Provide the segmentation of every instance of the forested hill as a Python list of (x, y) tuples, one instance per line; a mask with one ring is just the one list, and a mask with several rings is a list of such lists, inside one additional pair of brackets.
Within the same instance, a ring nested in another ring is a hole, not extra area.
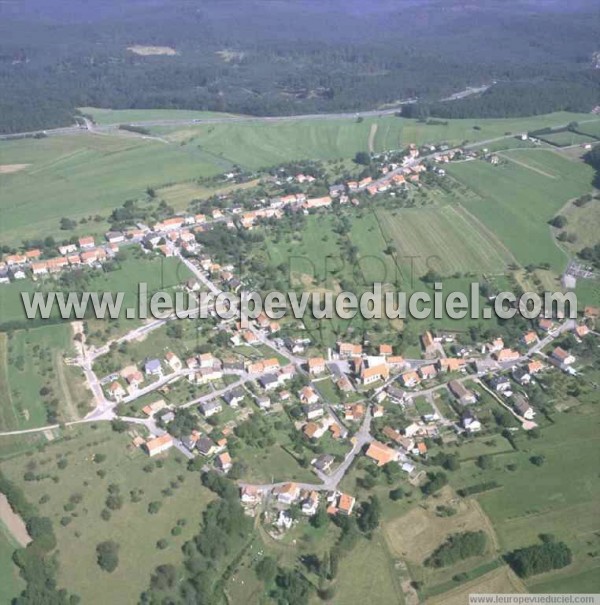
[(0, 132), (13, 132), (69, 124), (77, 106), (204, 109), (262, 115), (346, 111), (373, 108), (414, 97), (428, 104), (467, 86), (501, 82), (481, 97), (450, 102), (433, 110), (440, 115), (520, 115), (561, 109), (587, 110), (600, 101), (593, 53), (600, 50), (600, 23), (596, 0), (559, 1), (481, 1), (466, 3), (455, 0), (177, 0), (52, 0), (22, 0), (0, 3)]

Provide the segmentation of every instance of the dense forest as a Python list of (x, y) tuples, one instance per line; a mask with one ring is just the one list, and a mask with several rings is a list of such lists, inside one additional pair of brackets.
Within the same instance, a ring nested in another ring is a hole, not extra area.
[[(77, 0), (27, 0), (0, 4), (0, 132), (15, 132), (71, 124), (77, 106), (95, 106), (119, 108), (175, 108), (216, 110), (260, 115), (347, 111), (376, 108), (415, 98), (433, 114), (448, 117), (522, 115), (562, 109), (588, 110), (599, 103), (599, 72), (592, 58), (600, 39), (597, 3), (592, 0), (532, 2), (521, 0), (509, 3), (493, 0), (466, 4), (456, 0), (222, 0), (145, 0), (81, 2)], [(482, 95), (444, 102), (438, 101), (467, 87), (496, 83)], [(166, 55), (138, 54), (153, 51), (143, 46), (168, 47)]]

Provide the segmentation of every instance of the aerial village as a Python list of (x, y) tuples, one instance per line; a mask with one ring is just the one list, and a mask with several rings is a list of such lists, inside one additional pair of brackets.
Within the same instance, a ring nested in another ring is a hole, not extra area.
[[(120, 419), (129, 423), (133, 446), (151, 457), (167, 455), (175, 447), (193, 464), (235, 477), (236, 454), (229, 445), (241, 423), (254, 414), (286, 420), (314, 455), (309, 459), (314, 481), (278, 480), (261, 484), (238, 480), (241, 501), (249, 515), (261, 514), (269, 523), (274, 536), (281, 536), (303, 517), (312, 517), (321, 506), (331, 515), (353, 515), (355, 495), (340, 490), (340, 483), (357, 458), (364, 458), (377, 467), (396, 464), (411, 485), (418, 486), (424, 481), (431, 448), (438, 442), (445, 443), (487, 431), (496, 410), (511, 416), (518, 426), (506, 430), (534, 430), (537, 408), (527, 391), (545, 373), (558, 372), (577, 377), (578, 358), (559, 344), (566, 336), (579, 343), (595, 336), (600, 309), (588, 306), (580, 320), (541, 319), (512, 343), (499, 338), (469, 346), (459, 344), (454, 333), (425, 330), (420, 336), (420, 355), (410, 357), (387, 342), (339, 341), (334, 348), (321, 349), (309, 338), (280, 337), (281, 325), (262, 314), (246, 329), (234, 321), (222, 320), (217, 327), (227, 335), (229, 355), (219, 356), (210, 351), (182, 359), (171, 350), (151, 355), (106, 376), (96, 376), (92, 362), (108, 353), (109, 347), (87, 350), (83, 342), (79, 357), (70, 361), (82, 367), (97, 403), (89, 418)], [(80, 265), (96, 267), (119, 252), (119, 246), (139, 245), (145, 253), (179, 257), (195, 276), (182, 284), (188, 291), (235, 292), (245, 287), (232, 266), (219, 266), (196, 242), (195, 233), (210, 228), (211, 223), (224, 222), (231, 229), (251, 230), (262, 218), (278, 218), (287, 206), (305, 212), (340, 204), (360, 204), (359, 193), (371, 197), (394, 188), (418, 186), (419, 174), (429, 169), (443, 176), (441, 165), (466, 154), (461, 150), (410, 147), (400, 163), (383, 164), (380, 179), (367, 178), (330, 187), (330, 195), (314, 199), (298, 193), (272, 199), (262, 208), (250, 212), (214, 210), (210, 217), (203, 214), (172, 216), (150, 227), (140, 224), (122, 232), (107, 232), (103, 244), (88, 236), (57, 247), (60, 256), (45, 258), (35, 249), (5, 256), (0, 272), (3, 283), (31, 277), (35, 280)], [(160, 394), (179, 381), (206, 388), (202, 395), (176, 405), (168, 404)], [(122, 415), (123, 406), (156, 395), (154, 400), (144, 405), (139, 416)], [(257, 347), (262, 355), (250, 361), (234, 354), (237, 347)], [(168, 323), (169, 319), (133, 331), (157, 329)], [(312, 177), (300, 174), (293, 177), (300, 184)], [(428, 168), (420, 159), (428, 153)], [(224, 414), (227, 422), (217, 421)]]

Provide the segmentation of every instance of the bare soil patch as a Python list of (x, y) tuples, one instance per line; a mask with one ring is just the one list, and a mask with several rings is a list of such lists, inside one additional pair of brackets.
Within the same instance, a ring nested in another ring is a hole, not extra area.
[(454, 589), (427, 600), (425, 605), (463, 605), (468, 602), (468, 594), (514, 594), (527, 593), (528, 590), (518, 577), (506, 565), (481, 576)]
[[(413, 509), (403, 516), (392, 521), (385, 526), (385, 534), (392, 554), (404, 558), (420, 565), (450, 534), (462, 532), (482, 530), (486, 532), (493, 547), (497, 547), (497, 542), (492, 526), (476, 501), (472, 499), (466, 500), (459, 499), (451, 488), (447, 487), (442, 490), (437, 498), (431, 498), (421, 506)], [(457, 511), (454, 515), (447, 517), (441, 517), (436, 514), (436, 507), (441, 505), (450, 506)]]
[(26, 163), (24, 164), (6, 164), (0, 165), (0, 174), (9, 174), (21, 171), (31, 165)]
[(136, 45), (127, 47), (127, 50), (141, 56), (156, 56), (160, 55), (169, 56), (173, 56), (179, 54), (174, 48), (167, 46), (154, 46)]
[(32, 540), (27, 531), (25, 523), (21, 517), (13, 511), (5, 495), (0, 492), (0, 521), (6, 526), (10, 533), (20, 545), (25, 546), (31, 542)]

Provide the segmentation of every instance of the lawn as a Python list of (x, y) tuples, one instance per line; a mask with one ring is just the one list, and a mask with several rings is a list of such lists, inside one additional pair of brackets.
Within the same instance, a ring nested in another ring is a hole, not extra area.
[[(157, 565), (167, 563), (179, 564), (182, 560), (181, 546), (196, 533), (203, 509), (213, 496), (201, 486), (198, 474), (186, 471), (184, 462), (174, 450), (152, 461), (153, 471), (148, 474), (143, 469), (150, 461), (144, 453), (130, 445), (130, 437), (112, 432), (108, 424), (100, 424), (96, 430), (88, 426), (67, 432), (64, 439), (47, 445), (44, 451), (28, 457), (15, 458), (3, 464), (3, 470), (9, 478), (22, 486), (28, 499), (39, 507), (40, 514), (51, 518), (57, 538), (59, 567), (58, 584), (79, 595), (84, 603), (135, 602), (149, 584), (150, 575)], [(118, 569), (110, 574), (101, 571), (96, 564), (95, 546), (104, 540), (113, 540), (120, 544)], [(108, 522), (100, 518), (110, 483), (119, 486), (124, 502), (120, 510), (113, 511)], [(28, 469), (46, 478), (35, 481), (23, 482), (23, 474)], [(171, 536), (171, 531), (179, 519), (187, 520), (180, 536)], [(148, 504), (153, 501), (163, 502), (159, 512), (152, 515), (147, 512)], [(155, 542), (165, 537), (169, 543), (165, 550), (158, 550)], [(130, 492), (140, 493), (141, 501), (131, 502)], [(67, 467), (62, 471), (57, 465), (58, 459), (66, 459)], [(105, 462), (96, 463), (93, 458), (99, 454), (106, 456)], [(61, 518), (71, 518), (70, 522), (64, 527)], [(80, 499), (71, 512), (69, 503)], [(107, 471), (103, 479), (96, 473), (100, 470)], [(102, 590), (98, 592), (98, 581), (101, 575)], [(45, 503), (38, 504), (43, 495), (48, 497)], [(173, 492), (172, 496), (161, 493), (167, 489)], [(180, 475), (184, 477), (183, 482), (176, 479)], [(176, 481), (176, 489), (169, 484)]]
[(451, 164), (447, 171), (478, 194), (481, 200), (464, 200), (464, 206), (500, 239), (522, 265), (547, 263), (557, 272), (562, 271), (568, 258), (554, 242), (547, 223), (569, 200), (590, 191), (594, 170), (581, 162), (566, 159), (551, 151), (537, 149), (508, 151), (501, 155), (507, 159), (502, 165), (494, 166), (484, 161), (475, 161)]

